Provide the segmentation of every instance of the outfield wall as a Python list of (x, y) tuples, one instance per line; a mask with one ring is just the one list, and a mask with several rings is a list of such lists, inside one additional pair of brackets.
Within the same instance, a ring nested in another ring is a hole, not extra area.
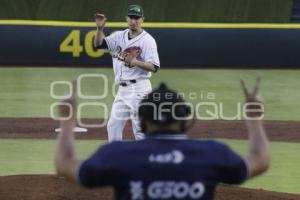
[(242, 22), (255, 23), (288, 23), (290, 18), (292, 7), (292, 0), (190, 0), (186, 1), (178, 0), (1, 0), (0, 13), (0, 19), (18, 19), (41, 20), (87, 21), (93, 20), (93, 14), (97, 12), (105, 13), (110, 21), (118, 22), (119, 21), (125, 21), (125, 17), (128, 4), (141, 4), (144, 8), (146, 17), (146, 21), (157, 22), (214, 22), (223, 23), (227, 22), (234, 23)]
[[(193, 67), (281, 67), (287, 68), (300, 66), (300, 25), (281, 24), (210, 24), (188, 23), (145, 23), (145, 29), (156, 39), (162, 66), (182, 67), (180, 66)], [(111, 59), (108, 54), (104, 54), (104, 50), (94, 50), (92, 43), (95, 32), (94, 23), (80, 22), (28, 21), (19, 21), (0, 21), (0, 65), (53, 65), (76, 66), (95, 66), (99, 67), (111, 65)], [(108, 23), (105, 31), (107, 35), (116, 30), (124, 29), (127, 25), (123, 23)]]

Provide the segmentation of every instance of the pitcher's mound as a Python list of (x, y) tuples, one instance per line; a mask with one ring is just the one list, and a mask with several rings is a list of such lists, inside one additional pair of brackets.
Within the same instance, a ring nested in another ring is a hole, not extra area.
[[(113, 199), (113, 194), (111, 188), (95, 189), (92, 190), (88, 189), (84, 189), (62, 178), (50, 175), (29, 175), (23, 176), (19, 175), (17, 176), (8, 176), (0, 177), (0, 199), (7, 200), (97, 200), (95, 199), (104, 200)], [(286, 200), (300, 200), (300, 196), (296, 195), (280, 193), (270, 192), (262, 190), (245, 189), (236, 187), (220, 186), (217, 191), (216, 200)]]

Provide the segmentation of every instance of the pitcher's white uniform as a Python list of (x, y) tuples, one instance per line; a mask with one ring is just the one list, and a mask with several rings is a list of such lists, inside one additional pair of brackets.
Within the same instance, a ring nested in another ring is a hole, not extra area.
[[(131, 119), (133, 131), (135, 139), (143, 139), (144, 135), (141, 131), (137, 113), (138, 111), (138, 106), (142, 98), (152, 90), (151, 84), (149, 79), (152, 73), (137, 66), (129, 68), (121, 61), (116, 58), (113, 58), (113, 67), (115, 76), (115, 80), (119, 85), (118, 91), (113, 104), (109, 120), (107, 126), (108, 136), (109, 142), (122, 140), (123, 132), (127, 119)], [(134, 46), (140, 47), (142, 51), (140, 56), (137, 59), (141, 61), (151, 63), (160, 68), (160, 63), (155, 40), (151, 35), (144, 30), (137, 36), (129, 40), (128, 32), (129, 34), (129, 29), (122, 31), (118, 31), (105, 38), (106, 43), (109, 51), (114, 52), (124, 51), (126, 48)]]

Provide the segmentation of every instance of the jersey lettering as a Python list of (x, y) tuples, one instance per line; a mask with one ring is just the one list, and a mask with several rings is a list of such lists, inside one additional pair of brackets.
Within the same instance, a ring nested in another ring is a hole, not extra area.
[(162, 164), (167, 163), (178, 164), (182, 163), (185, 158), (184, 154), (180, 151), (178, 150), (174, 150), (168, 153), (162, 154), (155, 154), (157, 155), (151, 154), (149, 157), (149, 162), (153, 162)]
[[(199, 182), (195, 182), (191, 184), (187, 182), (183, 181), (178, 182), (174, 181), (157, 181), (150, 183), (148, 187), (145, 189), (147, 192), (147, 196), (152, 199), (182, 199), (187, 198), (194, 199), (198, 199), (202, 197), (205, 191), (205, 187), (203, 183)], [(132, 199), (137, 200), (144, 199), (144, 197), (142, 185), (143, 185), (141, 181), (136, 181), (138, 182), (130, 182), (130, 192), (132, 196)]]
[(143, 185), (142, 181), (130, 181), (130, 190), (131, 196), (132, 198), (130, 199), (135, 200), (141, 200), (145, 199), (143, 197)]

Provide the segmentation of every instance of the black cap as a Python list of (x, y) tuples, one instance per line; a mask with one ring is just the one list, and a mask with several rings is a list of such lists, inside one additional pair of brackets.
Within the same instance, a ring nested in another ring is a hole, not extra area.
[(182, 97), (173, 90), (169, 89), (165, 83), (161, 83), (157, 89), (147, 95), (141, 102), (139, 109), (139, 115), (142, 119), (150, 121), (155, 124), (159, 124), (163, 125), (172, 123), (190, 115), (191, 111), (189, 106), (185, 102)]

